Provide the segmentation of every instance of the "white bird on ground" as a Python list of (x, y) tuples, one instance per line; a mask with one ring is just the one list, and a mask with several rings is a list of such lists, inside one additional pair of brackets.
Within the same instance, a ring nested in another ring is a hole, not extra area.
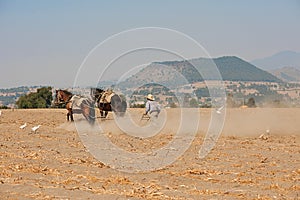
[(224, 108), (224, 104), (223, 106), (217, 109), (216, 108), (216, 113), (221, 114), (221, 110)]
[(268, 129), (264, 132), (266, 132), (266, 134), (261, 134), (259, 137), (259, 139), (267, 140), (269, 138), (270, 134), (270, 129)]
[(2, 115), (2, 111), (0, 109), (0, 117)]
[(41, 125), (37, 125), (39, 126), (34, 126), (32, 129), (33, 132), (36, 133), (38, 129), (39, 129)]
[(20, 129), (24, 129), (27, 125), (27, 123), (24, 124), (19, 127)]

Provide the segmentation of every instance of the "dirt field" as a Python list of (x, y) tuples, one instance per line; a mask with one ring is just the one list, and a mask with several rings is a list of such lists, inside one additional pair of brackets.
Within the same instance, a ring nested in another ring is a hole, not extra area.
[[(253, 109), (227, 109), (226, 118), (223, 131), (214, 148), (204, 159), (197, 157), (210, 121), (210, 109), (200, 109), (200, 115), (199, 128), (196, 136), (188, 150), (173, 163), (164, 168), (149, 172), (130, 173), (117, 170), (100, 162), (92, 156), (82, 142), (74, 124), (66, 121), (66, 110), (3, 110), (0, 119), (0, 199), (300, 199), (300, 109), (269, 109), (255, 108)], [(178, 109), (169, 109), (165, 111), (167, 118), (165, 126), (157, 135), (147, 138), (134, 137), (123, 133), (116, 125), (110, 112), (109, 120), (101, 121), (98, 117), (97, 121), (103, 128), (103, 133), (112, 143), (128, 152), (141, 153), (161, 148), (169, 142), (173, 137), (180, 121), (177, 117)], [(130, 110), (136, 123), (148, 123), (145, 121), (139, 122), (142, 110)], [(41, 125), (36, 133), (31, 132), (31, 127)], [(26, 122), (28, 126), (24, 129), (18, 128)], [(75, 120), (79, 123), (82, 119), (78, 116)]]

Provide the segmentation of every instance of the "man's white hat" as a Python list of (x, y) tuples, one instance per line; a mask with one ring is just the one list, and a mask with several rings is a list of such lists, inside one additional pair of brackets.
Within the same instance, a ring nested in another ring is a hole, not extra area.
[(152, 101), (156, 100), (155, 99), (152, 94), (148, 94), (147, 96), (147, 100), (148, 99)]

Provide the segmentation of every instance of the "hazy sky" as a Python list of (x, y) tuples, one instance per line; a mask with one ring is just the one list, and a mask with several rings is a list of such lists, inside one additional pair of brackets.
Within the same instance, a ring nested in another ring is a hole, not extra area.
[(98, 44), (113, 35), (126, 30), (141, 27), (162, 27), (176, 30), (189, 36), (201, 44), (212, 57), (227, 55), (236, 55), (248, 61), (258, 58), (269, 56), (283, 50), (291, 50), (300, 52), (300, 28), (299, 24), (300, 16), (300, 0), (218, 0), (194, 1), (158, 0), (144, 1), (140, 0), (116, 1), (80, 1), (66, 0), (30, 1), (0, 0), (0, 88), (4, 88), (25, 85), (48, 85), (60, 87), (72, 86), (79, 67), (89, 52)]

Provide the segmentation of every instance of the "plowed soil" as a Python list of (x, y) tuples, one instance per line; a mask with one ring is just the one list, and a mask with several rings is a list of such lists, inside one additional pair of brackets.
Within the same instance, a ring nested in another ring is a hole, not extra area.
[[(81, 140), (74, 123), (66, 121), (66, 110), (62, 109), (10, 110), (3, 110), (0, 119), (0, 191), (1, 199), (300, 199), (300, 109), (285, 108), (271, 109), (256, 108), (248, 109), (227, 109), (226, 118), (223, 131), (212, 151), (204, 158), (200, 159), (198, 156), (213, 110), (205, 109), (200, 110), (201, 117), (197, 134), (189, 148), (173, 163), (163, 168), (148, 172), (129, 173), (116, 170), (93, 157)], [(175, 134), (173, 129), (178, 123), (175, 118), (178, 114), (178, 109), (167, 109), (167, 123), (161, 133), (149, 138), (139, 138), (128, 135), (118, 128), (114, 121), (114, 116), (110, 113), (107, 121), (97, 118), (97, 122), (104, 127), (103, 133), (112, 143), (128, 152), (145, 152), (160, 148), (167, 144)], [(133, 109), (129, 111), (137, 123), (149, 123), (140, 119), (143, 110)], [(41, 124), (37, 132), (32, 132), (31, 127)], [(28, 126), (24, 129), (18, 128), (26, 122)], [(80, 116), (76, 116), (75, 121), (83, 121)]]

